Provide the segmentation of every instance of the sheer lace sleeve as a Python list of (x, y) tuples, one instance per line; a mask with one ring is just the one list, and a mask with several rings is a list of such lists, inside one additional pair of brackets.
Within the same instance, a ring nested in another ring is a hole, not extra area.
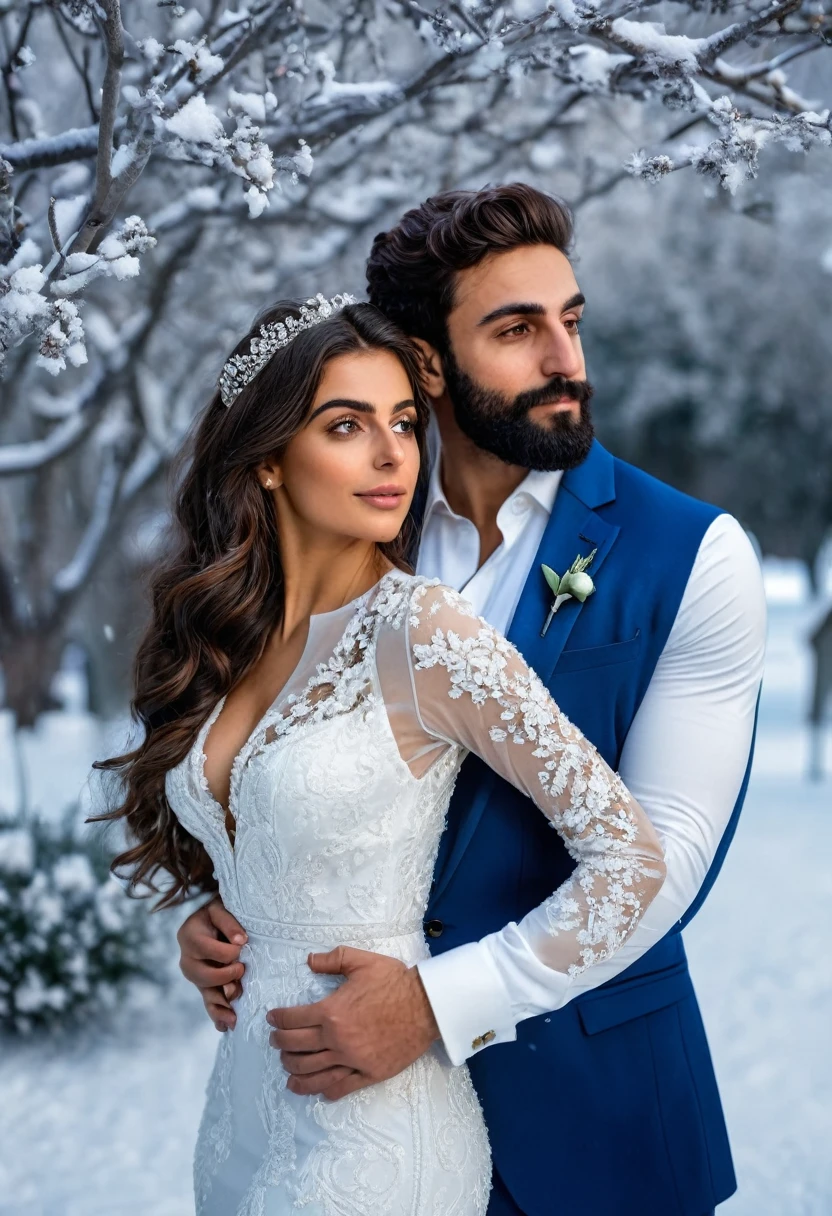
[[(523, 921), (523, 934), (531, 950), (546, 967), (571, 976), (612, 955), (630, 935), (664, 881), (665, 867), (661, 846), (649, 819), (592, 745), (560, 711), (545, 686), (506, 639), (476, 615), (464, 599), (444, 586), (422, 584), (414, 590), (405, 629), (414, 707), (426, 739), (465, 747), (534, 801), (563, 840), (577, 866), (568, 880)], [(431, 754), (425, 745), (420, 754)]]

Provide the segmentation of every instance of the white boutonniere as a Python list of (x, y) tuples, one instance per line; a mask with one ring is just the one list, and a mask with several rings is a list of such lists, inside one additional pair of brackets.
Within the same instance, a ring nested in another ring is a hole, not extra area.
[(541, 570), (546, 581), (554, 596), (553, 602), (540, 635), (544, 637), (555, 614), (566, 600), (574, 598), (582, 603), (596, 591), (594, 580), (585, 572), (598, 552), (596, 548), (586, 557), (578, 556), (565, 574), (561, 577), (549, 566), (542, 564)]

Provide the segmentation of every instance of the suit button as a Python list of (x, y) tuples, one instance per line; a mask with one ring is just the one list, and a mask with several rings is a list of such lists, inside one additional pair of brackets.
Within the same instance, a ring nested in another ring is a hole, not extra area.
[(429, 937), (433, 938), (437, 938), (441, 936), (444, 930), (444, 925), (442, 921), (438, 919), (430, 919), (424, 926)]

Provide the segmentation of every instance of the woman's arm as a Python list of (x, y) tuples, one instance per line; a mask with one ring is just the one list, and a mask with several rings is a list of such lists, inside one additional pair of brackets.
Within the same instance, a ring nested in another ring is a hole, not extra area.
[[(571, 876), (517, 926), (511, 926), (545, 970), (548, 995), (561, 977), (564, 989), (584, 970), (611, 957), (628, 939), (662, 886), (666, 870), (661, 845), (648, 817), (594, 747), (562, 713), (545, 687), (513, 645), (473, 613), (464, 599), (443, 586), (422, 586), (416, 591), (406, 633), (414, 700), (422, 730), (434, 740), (463, 745), (533, 800), (562, 839), (577, 866)], [(514, 1037), (514, 1028), (484, 1026), (473, 1047)], [(419, 965), (430, 996), (431, 962)], [(488, 1021), (487, 1009), (481, 1008), (482, 1021)]]

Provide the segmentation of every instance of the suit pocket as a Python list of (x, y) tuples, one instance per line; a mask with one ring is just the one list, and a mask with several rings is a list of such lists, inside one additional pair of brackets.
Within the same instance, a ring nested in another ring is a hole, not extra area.
[(563, 651), (555, 668), (555, 675), (563, 674), (606, 666), (616, 665), (630, 662), (637, 658), (641, 649), (641, 632), (639, 628), (631, 640), (600, 646)]
[(693, 991), (686, 960), (662, 971), (619, 984), (613, 987), (597, 989), (574, 1002), (584, 1030), (589, 1036), (677, 1003), (692, 995)]

